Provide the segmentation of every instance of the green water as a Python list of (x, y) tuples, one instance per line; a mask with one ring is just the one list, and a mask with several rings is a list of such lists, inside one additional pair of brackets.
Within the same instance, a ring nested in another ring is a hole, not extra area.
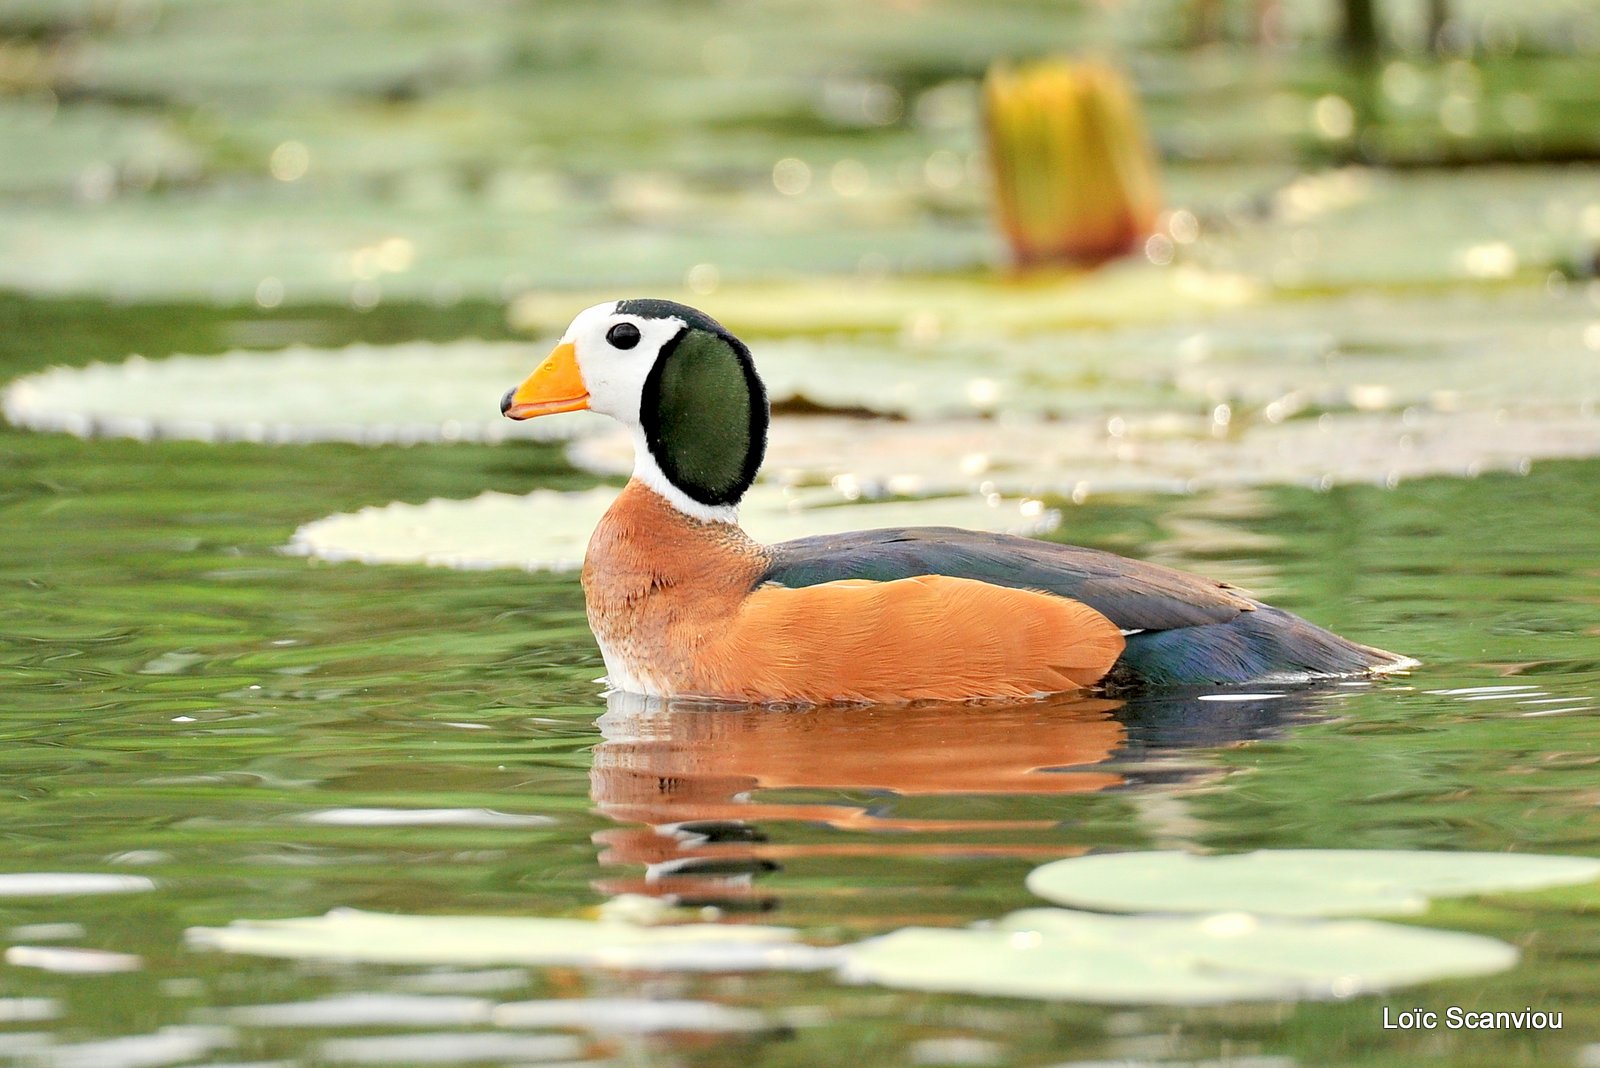
[[(1537, 464), (1529, 475), (1406, 483), (1397, 489), (1275, 490), (1183, 498), (1098, 499), (1069, 509), (1061, 536), (1232, 578), (1342, 632), (1423, 658), (1410, 678), (1234, 704), (1076, 702), (1018, 710), (772, 714), (675, 712), (662, 745), (629, 742), (625, 709), (608, 716), (574, 578), (311, 563), (278, 552), (299, 522), (372, 503), (589, 484), (546, 446), (374, 449), (89, 441), (0, 430), (0, 729), (4, 730), (3, 872), (119, 872), (150, 877), (157, 889), (129, 895), (0, 899), (6, 944), (87, 946), (140, 956), (136, 972), (72, 975), (13, 965), (0, 968), (0, 998), (57, 998), (57, 1018), (0, 1024), (0, 1057), (31, 1064), (334, 1063), (338, 1039), (407, 1029), (216, 1025), (211, 1009), (426, 988), (510, 1000), (543, 996), (694, 996), (773, 1011), (787, 1025), (760, 1037), (583, 1038), (581, 1058), (629, 1064), (900, 1064), (935, 1055), (929, 1040), (969, 1037), (1005, 1064), (1286, 1055), (1303, 1064), (1553, 1064), (1600, 1040), (1600, 919), (1591, 890), (1436, 906), (1428, 922), (1508, 939), (1525, 954), (1514, 972), (1331, 1004), (1121, 1010), (844, 987), (825, 975), (645, 976), (565, 969), (468, 971), (283, 962), (186, 949), (183, 929), (249, 918), (315, 915), (338, 906), (416, 913), (577, 915), (620, 890), (664, 891), (834, 941), (916, 922), (959, 925), (1032, 903), (1021, 877), (1040, 860), (1093, 848), (1306, 846), (1599, 853), (1595, 515), (1600, 512), (1600, 461)], [(149, 353), (219, 350), (260, 320), (258, 314), (21, 301), (0, 302), (2, 362), (14, 370), (115, 355), (136, 335)], [(445, 314), (395, 305), (370, 314), (297, 310), (295, 327), (329, 341), (497, 332), (496, 310), (463, 305)], [(1561, 1032), (1383, 1032), (1383, 1006), (1560, 1009)], [(350, 807), (495, 810), (552, 819), (516, 827), (376, 827), (309, 824), (308, 814)], [(902, 765), (921, 742), (976, 752), (979, 776), (1059, 764), (1061, 775), (992, 794)], [(215, 1050), (140, 1062), (116, 1047), (76, 1050), (74, 1044), (196, 1026)], [(756, 840), (680, 846), (643, 826), (698, 817), (743, 820)]]

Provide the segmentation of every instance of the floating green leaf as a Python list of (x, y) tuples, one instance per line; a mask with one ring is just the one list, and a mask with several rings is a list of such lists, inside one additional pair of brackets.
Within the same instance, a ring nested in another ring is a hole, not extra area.
[(372, 1027), (395, 1026), (425, 1027), (482, 1025), (488, 1023), (494, 1003), (484, 998), (379, 992), (344, 994), (297, 1002), (235, 1006), (214, 1010), (208, 1015), (228, 1023), (253, 1027)]
[[(889, 277), (876, 280), (842, 277), (730, 284), (708, 296), (681, 289), (665, 289), (659, 295), (709, 309), (733, 331), (755, 335), (823, 335), (843, 333), (890, 333), (925, 341), (947, 335), (986, 338), (1133, 322), (1161, 322), (1211, 309), (1236, 307), (1257, 300), (1262, 287), (1237, 273), (1186, 269), (1164, 270), (1129, 262), (1094, 272), (1037, 277), (1024, 281), (988, 276), (935, 276)], [(616, 292), (594, 290), (578, 292), (534, 292), (514, 303), (512, 322), (529, 330), (561, 329), (578, 308), (617, 297)]]
[(493, 1032), (450, 1032), (365, 1036), (324, 1040), (316, 1045), (311, 1055), (319, 1063), (388, 1066), (402, 1064), (473, 1064), (488, 1063), (530, 1065), (551, 1062), (567, 1065), (578, 1063), (585, 1052), (585, 1045), (573, 1036), (504, 1034)]
[[(843, 979), (896, 987), (1109, 1003), (1199, 1004), (1243, 1000), (1343, 997), (1448, 976), (1488, 974), (1512, 966), (1516, 949), (1494, 939), (1362, 920), (1302, 920), (1223, 914), (1195, 918), (1110, 916), (1043, 908), (1014, 913), (991, 927), (960, 930), (908, 928), (858, 944), (829, 949), (800, 943), (791, 929), (743, 925), (640, 926), (624, 922), (510, 917), (384, 915), (342, 909), (314, 918), (236, 922), (224, 928), (191, 928), (190, 945), (262, 956), (391, 964), (528, 964), (640, 970), (809, 970), (838, 967)], [(582, 1014), (552, 1003), (500, 1006), (489, 1017), (503, 1026), (586, 1025)], [(305, 1023), (297, 1006), (268, 1010)], [(347, 998), (329, 1007), (336, 1019), (350, 1009)]]
[[(1530, 455), (1553, 453), (1518, 425), (1558, 426), (1600, 399), (1592, 358), (1600, 339), (1590, 303), (1580, 294), (1513, 293), (1493, 297), (1357, 297), (1229, 310), (1226, 316), (1185, 324), (1126, 325), (1110, 331), (1043, 332), (1024, 337), (969, 334), (753, 337), (752, 349), (780, 416), (798, 407), (919, 419), (1004, 415), (986, 448), (980, 433), (965, 436), (959, 454), (1017, 451), (1004, 465), (1036, 466), (1041, 455), (1069, 443), (1071, 467), (1103, 459), (1177, 467), (1162, 456), (1165, 441), (1178, 438), (1199, 473), (1235, 466), (1217, 458), (1232, 450), (1265, 458), (1336, 460), (1314, 446), (1315, 432), (1360, 445), (1369, 435), (1361, 422), (1309, 428), (1302, 415), (1392, 414), (1372, 424), (1373, 450), (1401, 469), (1420, 460), (1426, 470), (1432, 437), (1450, 434), (1449, 416), (1460, 411), (1492, 417), (1503, 429), (1471, 427), (1465, 437), (1515, 453), (1525, 437)], [(223, 439), (399, 441), (559, 437), (603, 431), (608, 424), (592, 416), (550, 417), (518, 427), (499, 417), (496, 400), (541, 358), (549, 344), (466, 342), (252, 352), (56, 369), (22, 378), (4, 391), (4, 412), (19, 425), (84, 433)], [(772, 459), (780, 464), (786, 448), (896, 429), (846, 422), (843, 435), (812, 420), (794, 424), (779, 418)], [(550, 302), (548, 330), (559, 331), (581, 305), (576, 297)], [(1006, 320), (1001, 299), (990, 310), (996, 327)], [(700, 301), (725, 317), (722, 300)], [(1308, 439), (1279, 444), (1280, 433)], [(728, 308), (742, 316), (737, 293)]]
[(117, 894), (154, 891), (156, 884), (145, 876), (83, 872), (49, 873), (43, 872), (0, 873), (0, 898), (23, 897), (49, 897), (91, 894)]
[(295, 443), (342, 441), (373, 445), (460, 441), (498, 441), (510, 438), (558, 439), (601, 429), (601, 421), (571, 414), (520, 423), (504, 419), (497, 408), (500, 395), (528, 373), (544, 352), (538, 345), (464, 341), (442, 344), (415, 342), (393, 346), (355, 345), (338, 351), (300, 347), (270, 353), (238, 351), (215, 357), (177, 356), (151, 362), (135, 356), (121, 363), (53, 369), (12, 382), (0, 396), (0, 407), (14, 425), (92, 436)]
[(141, 188), (159, 182), (192, 180), (200, 168), (200, 153), (180, 135), (171, 122), (143, 112), (128, 113), (96, 104), (63, 108), (50, 96), (32, 100), (0, 97), (0, 139), (7, 147), (0, 159), (0, 194), (73, 194), (88, 202), (107, 199), (125, 187)]
[(1206, 912), (1226, 910), (1285, 916), (1405, 915), (1425, 912), (1430, 897), (1538, 889), (1600, 879), (1600, 859), (1507, 853), (1459, 853), (1392, 850), (1264, 850), (1249, 853), (1209, 856), (1169, 851), (1117, 853), (1064, 859), (1034, 870), (1026, 881), (1030, 890), (1053, 901), (1071, 906), (1122, 912)]
[(410, 808), (330, 808), (308, 812), (299, 817), (302, 822), (322, 825), (377, 828), (408, 827), (524, 828), (551, 825), (557, 821), (544, 815), (510, 813), (481, 808), (432, 809)]
[(1361, 287), (1429, 287), (1466, 282), (1503, 282), (1520, 274), (1541, 278), (1575, 251), (1574, 232), (1593, 203), (1593, 185), (1580, 169), (1487, 167), (1468, 170), (1393, 172), (1353, 167), (1300, 176), (1271, 196), (1270, 224), (1250, 223), (1210, 228), (1197, 241), (1185, 261), (1240, 269), (1281, 291), (1318, 293)]
[(158, 196), (116, 198), (87, 212), (77, 203), (0, 203), (0, 287), (33, 294), (96, 294), (131, 300), (179, 300), (274, 307), (336, 302), (367, 309), (382, 301), (446, 302), (466, 297), (493, 300), (537, 289), (611, 285), (623, 278), (634, 292), (678, 286), (693, 266), (709, 263), (722, 277), (782, 277), (797, 272), (849, 273), (866, 257), (884, 257), (890, 269), (967, 268), (984, 263), (991, 239), (978, 227), (945, 231), (904, 212), (818, 211), (792, 201), (757, 199), (754, 208), (727, 216), (710, 231), (699, 225), (711, 209), (695, 198), (661, 219), (629, 220), (600, 203), (549, 201), (550, 175), (535, 173), (506, 181), (505, 199), (462, 195), (457, 178), (416, 175), (402, 182), (394, 200), (379, 200), (339, 185), (328, 191), (261, 178), (226, 191), (208, 188)]
[(650, 970), (805, 970), (832, 966), (834, 951), (799, 943), (795, 930), (770, 926), (702, 924), (643, 926), (615, 921), (498, 916), (408, 916), (339, 909), (320, 917), (236, 922), (222, 928), (190, 928), (186, 938), (192, 946), (272, 957), (408, 964), (532, 964)]
[(67, 88), (208, 104), (226, 95), (269, 94), (293, 87), (299, 92), (353, 92), (377, 94), (414, 92), (492, 71), (509, 59), (518, 20), (503, 6), (436, 0), (416, 4), (404, 15), (375, 3), (323, 4), (310, 0), (281, 0), (270, 9), (234, 0), (221, 3), (172, 2), (140, 32), (98, 36), (87, 41), (61, 79)]
[(631, 1035), (676, 1032), (718, 1033), (755, 1032), (774, 1029), (774, 1022), (760, 1011), (723, 1005), (715, 1002), (677, 999), (623, 998), (562, 998), (500, 1004), (493, 1009), (492, 1022), (500, 1027), (541, 1028), (578, 1028), (608, 1035)]
[(841, 974), (847, 979), (901, 988), (1118, 1004), (1202, 1004), (1235, 1001), (1345, 997), (1444, 977), (1488, 974), (1510, 968), (1518, 958), (1514, 947), (1490, 938), (1369, 921), (1313, 921), (1263, 918), (1237, 913), (1191, 918), (1101, 915), (1055, 909), (1033, 909), (1012, 914), (991, 927), (959, 930), (909, 928), (847, 948)]

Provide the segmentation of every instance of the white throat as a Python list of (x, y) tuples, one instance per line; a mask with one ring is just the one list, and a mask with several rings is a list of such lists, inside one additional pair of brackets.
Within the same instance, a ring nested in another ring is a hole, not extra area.
[(634, 477), (661, 496), (681, 512), (698, 520), (738, 525), (738, 504), (714, 506), (695, 501), (668, 479), (651, 453), (642, 428), (636, 425), (630, 428), (635, 454)]

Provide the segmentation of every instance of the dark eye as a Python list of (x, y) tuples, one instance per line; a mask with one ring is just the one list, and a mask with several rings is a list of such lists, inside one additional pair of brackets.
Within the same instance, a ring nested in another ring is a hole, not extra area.
[(611, 327), (607, 333), (606, 339), (613, 347), (626, 350), (634, 347), (641, 341), (641, 334), (637, 326), (628, 322), (622, 322)]

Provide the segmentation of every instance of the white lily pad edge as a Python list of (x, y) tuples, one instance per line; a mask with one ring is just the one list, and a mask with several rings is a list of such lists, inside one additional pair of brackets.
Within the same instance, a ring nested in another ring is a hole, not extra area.
[(1281, 917), (1418, 915), (1426, 911), (1431, 898), (1538, 889), (1600, 880), (1600, 860), (1582, 857), (1480, 852), (1288, 849), (1206, 856), (1178, 851), (1148, 851), (1098, 854), (1055, 861), (1032, 870), (1025, 883), (1031, 892), (1063, 906), (1109, 912), (1204, 913), (1232, 910)]
[(154, 360), (135, 355), (119, 362), (52, 368), (18, 378), (0, 391), (0, 411), (15, 427), (77, 436), (275, 444), (347, 443), (369, 446), (467, 442), (494, 443), (513, 439), (566, 440), (600, 430), (599, 422), (571, 413), (516, 424), (500, 416), (498, 397), (537, 364), (542, 349), (534, 344), (465, 340), (447, 343), (413, 342), (395, 345), (354, 344), (335, 349), (298, 346), (272, 351), (236, 350), (215, 356), (176, 355)]

